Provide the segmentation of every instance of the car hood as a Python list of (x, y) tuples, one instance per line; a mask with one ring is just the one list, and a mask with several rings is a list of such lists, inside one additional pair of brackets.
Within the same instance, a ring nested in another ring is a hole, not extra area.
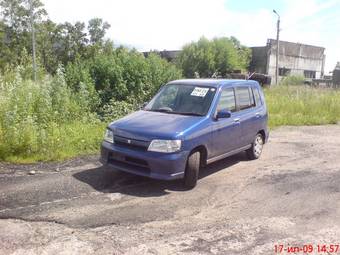
[(153, 139), (179, 139), (193, 128), (201, 123), (207, 117), (194, 116), (190, 116), (175, 114), (157, 112), (145, 111), (140, 110), (129, 115), (110, 124), (109, 126), (113, 131), (115, 135), (121, 136), (134, 139), (143, 140), (149, 141)]

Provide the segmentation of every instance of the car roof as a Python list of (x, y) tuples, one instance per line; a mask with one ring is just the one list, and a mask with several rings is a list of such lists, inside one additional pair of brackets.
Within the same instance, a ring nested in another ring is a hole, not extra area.
[(250, 80), (230, 79), (180, 79), (182, 80), (178, 80), (172, 81), (166, 84), (190, 85), (203, 86), (208, 86), (218, 88), (218, 87), (239, 84), (255, 84), (258, 82), (251, 80)]

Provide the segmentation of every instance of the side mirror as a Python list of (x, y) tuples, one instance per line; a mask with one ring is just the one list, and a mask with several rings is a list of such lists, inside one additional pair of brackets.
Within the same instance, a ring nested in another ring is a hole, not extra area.
[(217, 112), (216, 117), (217, 120), (221, 118), (230, 118), (231, 116), (231, 111), (230, 111), (226, 109), (222, 110), (221, 110)]

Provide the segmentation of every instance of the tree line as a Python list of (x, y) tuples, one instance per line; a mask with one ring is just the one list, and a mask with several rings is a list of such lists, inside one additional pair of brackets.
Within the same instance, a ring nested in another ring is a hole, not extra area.
[(62, 64), (66, 66), (68, 63), (73, 61), (78, 57), (88, 58), (92, 56), (99, 50), (109, 50), (113, 44), (110, 40), (104, 38), (107, 31), (110, 27), (108, 23), (99, 18), (93, 18), (86, 23), (78, 21), (73, 24), (69, 22), (58, 24), (49, 19), (47, 12), (40, 0), (0, 0), (1, 11), (0, 30), (0, 44), (1, 50), (0, 69), (3, 70), (22, 64), (27, 54), (32, 52), (32, 35), (31, 30), (33, 25), (36, 32), (37, 56), (40, 67), (52, 74), (56, 72), (58, 64)]
[[(67, 22), (58, 24), (49, 19), (48, 14), (40, 0), (0, 0), (1, 13), (0, 26), (0, 71), (3, 72), (21, 65), (28, 66), (32, 52), (32, 25), (36, 33), (36, 44), (38, 69), (43, 73), (55, 74), (59, 63), (66, 67), (71, 63), (90, 60), (101, 54), (103, 55), (112, 53), (115, 49), (113, 41), (105, 37), (110, 27), (109, 23), (99, 18), (93, 18), (86, 23), (79, 21), (73, 23)], [(180, 70), (185, 77), (210, 77), (214, 75), (224, 76), (235, 69), (240, 70), (246, 70), (248, 66), (250, 58), (250, 49), (244, 46), (234, 37), (229, 37), (217, 38), (210, 40), (203, 37), (200, 40), (184, 45), (181, 53), (175, 63), (176, 67)]]

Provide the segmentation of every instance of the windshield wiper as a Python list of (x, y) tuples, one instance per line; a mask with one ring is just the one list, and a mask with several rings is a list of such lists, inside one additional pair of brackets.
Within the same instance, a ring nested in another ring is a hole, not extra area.
[(202, 114), (191, 112), (177, 112), (173, 111), (168, 108), (160, 108), (158, 109), (149, 109), (146, 111), (160, 112), (174, 114), (184, 115), (191, 116), (205, 116)]
[(172, 112), (170, 113), (183, 115), (194, 116), (205, 116), (202, 114), (191, 112)]
[(148, 111), (159, 112), (169, 113), (173, 113), (173, 111), (169, 109), (164, 108), (160, 108), (158, 109), (148, 109)]

